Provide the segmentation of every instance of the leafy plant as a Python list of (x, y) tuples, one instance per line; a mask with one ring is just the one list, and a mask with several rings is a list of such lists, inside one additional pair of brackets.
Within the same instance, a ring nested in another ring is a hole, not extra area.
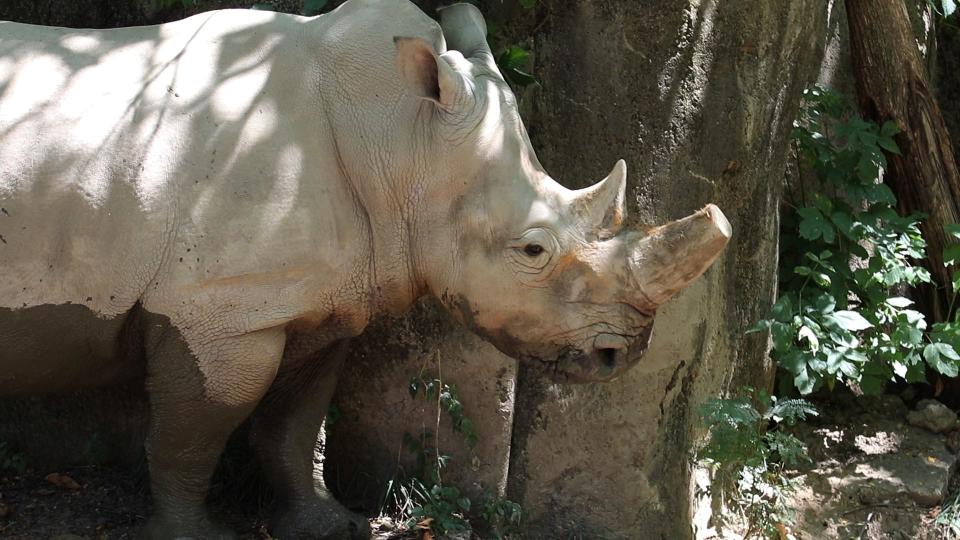
[(457, 386), (443, 383), (439, 378), (425, 378), (422, 368), (418, 375), (410, 379), (408, 387), (411, 397), (415, 398), (422, 392), (424, 398), (431, 402), (436, 401), (439, 409), (447, 413), (452, 421), (454, 431), (463, 435), (470, 448), (476, 447), (477, 435), (473, 423), (464, 413), (462, 404), (459, 398)]
[[(521, 510), (518, 504), (484, 492), (479, 506), (454, 486), (443, 484), (442, 472), (452, 458), (440, 451), (436, 442), (436, 432), (426, 431), (415, 437), (406, 432), (403, 445), (415, 458), (416, 467), (412, 474), (389, 481), (381, 513), (388, 509), (406, 528), (416, 530), (429, 530), (439, 536), (449, 532), (482, 531), (486, 537), (499, 539), (516, 529), (520, 522)], [(475, 448), (478, 436), (473, 423), (466, 415), (456, 386), (442, 382), (442, 377), (427, 376), (423, 367), (418, 374), (410, 379), (408, 387), (412, 398), (421, 398), (436, 404), (437, 418), (436, 429), (439, 429), (440, 416), (445, 413), (451, 420), (454, 432), (459, 433), (470, 448)], [(471, 521), (469, 513), (475, 508), (479, 508)]]
[[(709, 469), (711, 476), (709, 495), (746, 523), (745, 539), (754, 536), (779, 538), (780, 528), (792, 522), (792, 515), (785, 503), (785, 497), (795, 490), (797, 481), (786, 476), (783, 468), (808, 460), (805, 447), (792, 435), (768, 428), (780, 425), (792, 425), (818, 413), (808, 401), (800, 399), (777, 400), (763, 392), (756, 393), (752, 388), (743, 388), (741, 397), (708, 400), (699, 409), (699, 415), (708, 432), (706, 441), (696, 452), (696, 460)], [(726, 513), (718, 512), (714, 514), (720, 528), (730, 525)]]
[(956, 11), (957, 7), (956, 0), (928, 0), (928, 3), (934, 11), (944, 17), (949, 17)]
[(481, 524), (480, 528), (485, 538), (500, 540), (505, 535), (518, 532), (522, 516), (522, 510), (519, 504), (507, 499), (494, 496), (490, 492), (486, 492), (482, 495), (480, 516)]
[[(900, 216), (896, 211), (896, 197), (880, 180), (887, 163), (884, 152), (900, 154), (893, 137), (899, 130), (891, 121), (879, 126), (861, 119), (841, 96), (818, 86), (805, 91), (805, 102), (793, 131), (799, 155), (808, 161), (817, 178), (811, 187), (800, 182), (800, 199), (784, 214), (781, 238), (780, 295), (768, 319), (759, 322), (752, 330), (771, 330), (775, 360), (790, 374), (797, 389), (805, 395), (824, 385), (831, 389), (839, 380), (870, 394), (880, 393), (886, 381), (898, 378), (913, 382), (924, 381), (926, 367), (950, 377), (957, 374), (960, 361), (955, 345), (960, 346), (960, 327), (955, 323), (937, 324), (930, 333), (924, 315), (912, 307), (914, 302), (903, 295), (911, 287), (932, 281), (928, 272), (913, 262), (924, 258), (926, 245), (918, 226), (919, 216)], [(959, 252), (949, 253), (951, 264), (960, 259)]]
[(960, 492), (956, 492), (945, 499), (940, 508), (932, 525), (935, 533), (938, 533), (937, 538), (960, 538)]
[(0, 470), (7, 470), (22, 473), (26, 470), (26, 461), (25, 457), (14, 449), (7, 443), (4, 441), (0, 441)]
[(522, 88), (537, 82), (535, 77), (527, 72), (530, 56), (530, 52), (517, 45), (509, 45), (497, 57), (497, 64), (506, 79), (510, 82)]

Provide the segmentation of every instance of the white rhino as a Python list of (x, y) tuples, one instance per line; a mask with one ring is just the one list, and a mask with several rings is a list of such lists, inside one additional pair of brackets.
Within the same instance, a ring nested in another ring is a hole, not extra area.
[(439, 25), (406, 0), (353, 0), (315, 19), (249, 10), (216, 11), (166, 25), (99, 31), (0, 23), (0, 394), (17, 395), (70, 391), (142, 376), (150, 398), (151, 424), (146, 445), (155, 510), (144, 531), (147, 538), (218, 538), (232, 535), (209, 519), (203, 505), (211, 474), (230, 432), (250, 416), (252, 443), (281, 499), (273, 532), (279, 539), (364, 537), (367, 525), (334, 502), (313, 468), (313, 449), (341, 362), (333, 344), (361, 332), (377, 315), (404, 313), (420, 296), (435, 295), (460, 320), (504, 351), (562, 381), (607, 381), (636, 362), (647, 345), (656, 308), (707, 268), (730, 238), (729, 224), (715, 206), (652, 231), (622, 230), (626, 166), (620, 160), (605, 181), (573, 192), (554, 182), (538, 162), (519, 117), (515, 99), (486, 46), (484, 21), (474, 6), (458, 5), (442, 10)]

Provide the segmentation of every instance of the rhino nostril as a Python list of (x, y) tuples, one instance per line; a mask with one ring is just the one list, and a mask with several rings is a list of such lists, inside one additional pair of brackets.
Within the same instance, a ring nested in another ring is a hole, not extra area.
[(598, 350), (599, 356), (605, 367), (609, 368), (613, 368), (616, 363), (616, 357), (617, 349), (609, 348), (602, 348)]

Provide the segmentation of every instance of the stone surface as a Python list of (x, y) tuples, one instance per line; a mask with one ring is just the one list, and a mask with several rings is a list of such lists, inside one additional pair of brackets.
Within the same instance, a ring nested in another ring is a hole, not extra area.
[(938, 401), (931, 399), (925, 399), (919, 401), (916, 406), (916, 410), (908, 412), (906, 418), (908, 423), (911, 425), (924, 428), (935, 433), (944, 433), (954, 429), (957, 425), (958, 418), (956, 413)]
[(829, 402), (817, 404), (822, 415), (792, 430), (806, 444), (813, 463), (801, 470), (803, 486), (787, 503), (797, 510), (798, 518), (794, 532), (805, 538), (840, 538), (857, 537), (867, 528), (877, 529), (870, 538), (938, 538), (923, 519), (929, 508), (941, 503), (946, 495), (956, 467), (956, 455), (947, 449), (945, 436), (906, 424), (907, 409), (897, 396), (883, 396), (875, 398), (855, 398), (849, 395), (832, 396)]
[(727, 252), (712, 270), (658, 313), (651, 350), (642, 364), (612, 384), (561, 388), (541, 382), (520, 365), (508, 495), (524, 504), (531, 538), (574, 536), (616, 538), (689, 538), (691, 534), (689, 450), (698, 431), (694, 409), (702, 400), (731, 385), (765, 386), (771, 380), (764, 337), (743, 332), (766, 312), (773, 296), (776, 252), (777, 208), (792, 123), (801, 91), (818, 74), (826, 26), (827, 7), (821, 2), (718, 1), (630, 3), (594, 0), (575, 3), (544, 2), (546, 17), (534, 36), (535, 70), (544, 88), (532, 96), (531, 137), (546, 168), (565, 172), (560, 179), (582, 187), (598, 176), (612, 156), (628, 156), (632, 220), (651, 223), (677, 216), (714, 200), (729, 217), (735, 233)]
[[(436, 442), (442, 453), (452, 456), (444, 477), (475, 497), (485, 491), (502, 496), (506, 486), (515, 391), (516, 361), (505, 356), (492, 346), (452, 323), (434, 302), (422, 302), (414, 312), (402, 318), (373, 325), (354, 343), (335, 398), (340, 417), (328, 430), (326, 471), (327, 484), (346, 502), (375, 511), (379, 508), (389, 479), (415, 472), (415, 453), (403, 445), (405, 434), (417, 437), (424, 431), (437, 433), (438, 420), (440, 428)], [(408, 380), (422, 372), (425, 378), (438, 377), (457, 388), (467, 416), (474, 422), (478, 436), (477, 447), (469, 449), (463, 436), (452, 431), (450, 417), (444, 412), (438, 413), (436, 403), (426, 401), (422, 394), (413, 399), (408, 391)]]

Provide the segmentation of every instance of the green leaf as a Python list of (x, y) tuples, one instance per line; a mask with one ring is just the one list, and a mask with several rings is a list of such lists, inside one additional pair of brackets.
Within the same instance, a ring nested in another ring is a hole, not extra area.
[(824, 315), (828, 314), (834, 311), (836, 304), (836, 300), (831, 294), (824, 292), (815, 297), (811, 306), (807, 306), (813, 308), (817, 314)]
[(901, 155), (900, 149), (892, 138), (880, 138), (877, 142), (878, 145), (889, 152), (896, 155)]
[(803, 218), (799, 226), (799, 232), (801, 237), (808, 240), (815, 240), (822, 237), (825, 242), (829, 243), (833, 243), (835, 236), (833, 228), (827, 221), (819, 209), (811, 207), (805, 207), (798, 210), (798, 214)]
[(510, 69), (522, 68), (526, 66), (530, 56), (530, 52), (518, 46), (512, 45), (506, 48), (498, 58), (497, 63), (501, 68)]
[(791, 295), (782, 295), (773, 306), (771, 310), (771, 316), (777, 321), (785, 323), (791, 321), (794, 313), (793, 301)]
[(784, 369), (795, 375), (799, 374), (805, 370), (806, 366), (806, 358), (803, 353), (797, 350), (793, 350), (788, 353), (777, 356), (777, 363)]
[(914, 303), (912, 300), (902, 297), (892, 297), (885, 300), (885, 302), (891, 306), (898, 308), (904, 308), (908, 307)]
[(834, 321), (842, 328), (849, 331), (854, 332), (867, 329), (873, 327), (873, 325), (861, 315), (855, 311), (842, 310), (835, 312), (831, 315)]
[(768, 319), (764, 319), (759, 321), (747, 330), (745, 333), (748, 334), (760, 332), (768, 330), (773, 322), (773, 321)]
[(504, 73), (507, 79), (511, 82), (519, 86), (524, 87), (528, 86), (537, 82), (534, 76), (524, 71), (517, 68), (510, 68), (504, 71)]
[(896, 204), (896, 198), (891, 189), (886, 184), (880, 183), (874, 183), (865, 187), (863, 191), (865, 197), (868, 202), (877, 202), (892, 205)]
[(258, 3), (251, 5), (249, 9), (253, 10), (268, 11), (275, 11), (275, 6), (271, 3)]
[(949, 246), (945, 248), (943, 252), (944, 262), (945, 265), (952, 265), (957, 263), (960, 259), (960, 244), (955, 244)]
[(895, 121), (890, 120), (886, 120), (882, 125), (880, 129), (880, 137), (891, 137), (895, 135), (901, 131)]
[(816, 383), (816, 379), (808, 375), (808, 371), (805, 369), (794, 377), (794, 384), (798, 391), (803, 395), (809, 394), (814, 390)]
[(302, 13), (306, 16), (314, 16), (320, 14), (326, 6), (329, 0), (304, 0)]
[(536, 6), (537, 0), (520, 0), (520, 3), (523, 8), (527, 9), (531, 9)]
[(777, 322), (771, 325), (771, 334), (773, 341), (774, 349), (785, 352), (791, 348), (793, 344), (795, 335), (792, 327), (786, 324)]
[(860, 387), (863, 392), (868, 395), (877, 395), (881, 394), (884, 386), (883, 380), (872, 376), (863, 376), (859, 382)]
[(960, 360), (960, 355), (958, 355), (956, 350), (948, 343), (937, 342), (939, 343), (932, 343), (923, 348), (923, 357), (927, 360), (927, 349), (934, 349), (938, 355), (954, 361)]
[(955, 0), (941, 0), (942, 14), (943, 12), (944, 17), (948, 17), (952, 15), (956, 11), (957, 7)]
[(960, 224), (951, 223), (944, 226), (945, 231), (956, 239), (960, 240)]
[(855, 239), (853, 228), (854, 227), (854, 223), (849, 213), (837, 211), (831, 214), (831, 220), (839, 231), (848, 238)]
[(801, 326), (798, 332), (798, 340), (805, 340), (809, 343), (811, 351), (816, 352), (820, 349), (820, 343), (818, 337), (810, 327), (806, 326)]
[(952, 346), (946, 343), (939, 342), (929, 344), (924, 348), (923, 357), (934, 370), (949, 377), (955, 377), (958, 373), (958, 369), (957, 362), (960, 361), (960, 356)]

